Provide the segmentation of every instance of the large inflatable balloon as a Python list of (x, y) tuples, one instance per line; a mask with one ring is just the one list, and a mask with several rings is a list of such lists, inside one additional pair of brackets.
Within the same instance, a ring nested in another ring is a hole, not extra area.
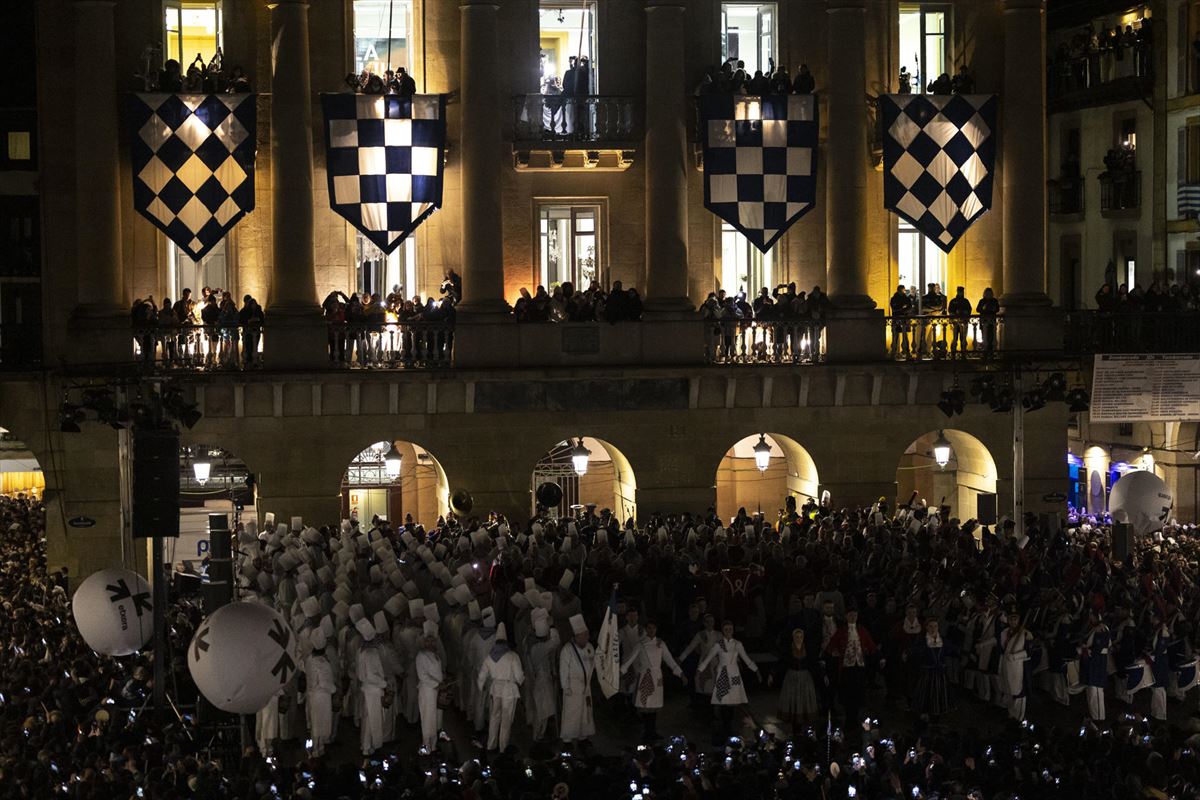
[(229, 713), (252, 714), (263, 708), (271, 699), (296, 673), (296, 637), (282, 616), (268, 606), (253, 602), (239, 602), (222, 607), (202, 621), (188, 648), (188, 668), (199, 690), (215, 706)]
[(1135, 534), (1141, 536), (1160, 530), (1169, 517), (1173, 504), (1173, 495), (1165, 483), (1153, 473), (1148, 471), (1134, 471), (1121, 476), (1113, 486), (1109, 500), (1110, 513), (1115, 521), (1130, 523)]
[(150, 588), (141, 575), (122, 569), (105, 569), (92, 574), (79, 586), (72, 600), (72, 611), (78, 630), (87, 644), (97, 653), (114, 656), (125, 656), (136, 652), (146, 645), (153, 633), (153, 612)]

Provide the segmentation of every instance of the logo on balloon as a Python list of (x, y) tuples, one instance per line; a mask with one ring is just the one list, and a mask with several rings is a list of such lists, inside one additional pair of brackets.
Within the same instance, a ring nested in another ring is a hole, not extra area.
[(210, 629), (207, 625), (197, 632), (195, 639), (193, 658), (199, 662), (201, 652), (207, 652), (210, 647), (208, 639)]
[(281, 685), (287, 683), (289, 671), (295, 671), (295, 664), (286, 649), (291, 636), (290, 631), (284, 627), (277, 618), (273, 623), (273, 629), (268, 632), (268, 636), (277, 643), (281, 650), (281, 654), (271, 671), (271, 675), (279, 675)]
[(149, 592), (132, 593), (125, 579), (118, 579), (115, 585), (106, 585), (106, 590), (111, 593), (110, 602), (115, 604), (127, 599), (131, 599), (138, 617), (143, 617), (143, 611), (148, 612), (152, 611)]

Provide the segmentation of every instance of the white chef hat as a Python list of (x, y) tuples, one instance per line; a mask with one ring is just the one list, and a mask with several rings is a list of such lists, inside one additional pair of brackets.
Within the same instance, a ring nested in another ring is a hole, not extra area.
[(349, 606), (349, 616), (352, 621), (356, 623), (364, 618), (365, 614), (363, 606), (360, 602)]
[(470, 620), (477, 621), (481, 619), (481, 609), (477, 600), (472, 598), (468, 603), (468, 614)]
[(571, 616), (569, 620), (572, 630), (576, 634), (589, 632), (587, 626), (582, 614), (576, 614)]
[(425, 618), (428, 620), (436, 622), (440, 622), (440, 611), (435, 603), (429, 603), (424, 606), (423, 610)]
[(558, 583), (559, 587), (565, 590), (569, 590), (575, 579), (575, 575), (573, 571), (567, 568), (564, 572)]
[(481, 610), (481, 614), (483, 626), (486, 628), (494, 628), (496, 623), (494, 610), (490, 606)]
[(510, 601), (517, 609), (525, 609), (530, 608), (531, 604), (524, 594), (519, 592), (515, 592), (510, 596)]
[(437, 637), (438, 633), (438, 623), (428, 620), (423, 623), (422, 629), (424, 635), (428, 636)]
[(413, 598), (408, 601), (409, 613), (414, 618), (422, 615), (423, 607), (423, 601), (419, 598)]
[(302, 530), (303, 526), (303, 521), (301, 516), (291, 516), (291, 531), (298, 531)]
[(384, 611), (377, 611), (373, 618), (373, 626), (379, 634), (387, 636), (389, 628), (388, 624)]
[(355, 622), (355, 628), (362, 637), (364, 641), (371, 641), (375, 638), (376, 632), (370, 621), (364, 618)]
[(403, 611), (405, 604), (405, 596), (402, 594), (394, 594), (384, 605), (384, 610), (394, 617), (399, 617)]
[(321, 612), (320, 603), (318, 599), (310, 596), (301, 602), (301, 609), (306, 617), (317, 617)]
[(327, 637), (323, 629), (319, 627), (312, 630), (309, 635), (310, 644), (314, 650), (321, 650), (325, 648), (327, 643)]

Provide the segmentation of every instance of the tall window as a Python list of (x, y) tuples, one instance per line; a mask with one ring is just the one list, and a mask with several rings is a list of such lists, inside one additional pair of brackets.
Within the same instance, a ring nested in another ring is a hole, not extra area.
[(900, 65), (906, 69), (916, 93), (927, 93), (929, 84), (944, 73), (951, 73), (949, 51), (949, 29), (950, 7), (942, 3), (901, 4), (899, 18)]
[(585, 290), (593, 280), (600, 281), (600, 248), (601, 208), (597, 205), (547, 205), (539, 207), (539, 283), (551, 291), (568, 280), (579, 290)]
[(203, 287), (218, 288), (231, 291), (228, 276), (228, 266), (226, 252), (227, 238), (222, 238), (200, 261), (196, 261), (172, 242), (168, 241), (168, 296), (173, 300), (178, 299), (184, 289), (191, 289), (193, 298), (199, 300)]
[[(543, 0), (539, 7), (540, 91), (551, 95), (573, 87), (575, 95), (593, 95), (598, 93), (598, 72), (596, 38), (596, 6), (594, 2), (585, 2), (565, 7), (560, 3)], [(586, 74), (585, 86), (578, 86), (578, 77)], [(578, 65), (586, 58), (586, 68), (580, 72)], [(576, 71), (571, 73), (571, 59), (575, 59)]]
[(356, 233), (356, 291), (377, 294), (385, 298), (398, 287), (400, 296), (408, 300), (419, 293), (416, 276), (416, 252), (415, 237), (411, 235), (387, 256), (368, 239), (360, 233)]
[(721, 3), (721, 32), (722, 62), (732, 59), (744, 62), (744, 68), (751, 77), (758, 69), (767, 75), (772, 61), (777, 61), (778, 42), (776, 33), (777, 5), (773, 3), (758, 4), (748, 3)]
[(947, 285), (947, 254), (902, 218), (899, 222), (898, 251), (898, 283), (908, 289), (915, 287), (918, 300), (926, 291), (929, 283), (937, 283), (945, 293)]
[(200, 2), (189, 0), (164, 0), (164, 60), (177, 59), (185, 73), (188, 67), (198, 56), (207, 64), (222, 45), (222, 19), (221, 2)]
[(412, 73), (412, 5), (410, 0), (354, 0), (354, 69), (356, 73), (366, 70), (382, 75), (389, 69), (403, 68)]
[(727, 223), (722, 223), (721, 241), (722, 247), (721, 288), (730, 294), (745, 292), (749, 298), (753, 298), (762, 287), (773, 289), (773, 266), (774, 248), (764, 254), (733, 226)]

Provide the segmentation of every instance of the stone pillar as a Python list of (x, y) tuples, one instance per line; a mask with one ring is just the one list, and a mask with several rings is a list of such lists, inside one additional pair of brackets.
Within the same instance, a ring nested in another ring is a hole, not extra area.
[(885, 351), (884, 319), (869, 293), (869, 263), (867, 243), (868, 120), (866, 98), (866, 0), (827, 0), (828, 36), (827, 100), (826, 187), (827, 291), (833, 306), (824, 335), (825, 359), (832, 362), (866, 362), (882, 358)]
[(462, 273), (463, 297), (459, 310), (468, 314), (498, 314), (507, 311), (504, 296), (501, 135), (502, 125), (498, 21), (498, 2), (494, 0), (464, 0), (461, 5), (461, 104), (460, 135), (463, 211), (463, 256)]
[(309, 58), (308, 7), (306, 0), (279, 0), (269, 4), (272, 48), (270, 115), (272, 216), (272, 265), (270, 299), (263, 342), (264, 360), (271, 368), (315, 365), (323, 359), (326, 339), (316, 291), (314, 271), (314, 192), (311, 83)]
[(867, 123), (865, 60), (866, 0), (827, 0), (828, 30), (827, 108), (828, 126), (826, 181), (827, 291), (836, 307), (850, 309), (871, 309), (876, 305), (869, 295), (867, 243)]
[(691, 117), (685, 72), (685, 6), (678, 0), (648, 0), (646, 7), (646, 67), (645, 200), (646, 308), (653, 311), (672, 312), (691, 311), (694, 306), (688, 298), (688, 221), (687, 217), (688, 159), (687, 124)]
[(114, 0), (74, 0), (74, 74), (89, 76), (74, 92), (75, 124), (74, 141), (76, 216), (75, 222), (78, 281), (78, 303), (71, 317), (72, 341), (65, 355), (75, 363), (113, 363), (132, 360), (132, 340), (123, 277), (120, 219), (121, 189), (118, 128), (114, 16)]

